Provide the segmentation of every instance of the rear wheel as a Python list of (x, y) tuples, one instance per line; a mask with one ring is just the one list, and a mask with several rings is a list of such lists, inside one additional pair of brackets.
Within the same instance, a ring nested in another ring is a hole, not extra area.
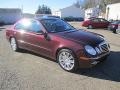
[(93, 26), (92, 25), (88, 25), (88, 29), (93, 29)]
[(13, 37), (10, 39), (10, 44), (13, 51), (18, 51), (19, 49), (16, 39)]
[(58, 62), (61, 67), (65, 70), (69, 72), (73, 72), (77, 70), (78, 66), (78, 63), (76, 58), (72, 51), (68, 49), (63, 49), (59, 51), (57, 57)]

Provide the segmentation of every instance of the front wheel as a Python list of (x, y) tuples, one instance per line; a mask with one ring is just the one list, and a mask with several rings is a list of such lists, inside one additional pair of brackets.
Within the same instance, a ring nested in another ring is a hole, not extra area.
[(117, 34), (116, 33), (116, 29), (112, 31), (114, 32), (113, 33)]
[(109, 55), (105, 56), (101, 59), (101, 63), (102, 62), (106, 61)]
[(16, 39), (12, 37), (10, 40), (10, 44), (13, 51), (18, 51), (19, 49)]
[(116, 34), (120, 34), (120, 30), (118, 29), (116, 29)]
[(76, 58), (72, 51), (68, 49), (64, 49), (60, 50), (57, 56), (57, 59), (60, 66), (65, 70), (69, 72), (73, 72), (77, 70), (78, 66), (78, 63)]

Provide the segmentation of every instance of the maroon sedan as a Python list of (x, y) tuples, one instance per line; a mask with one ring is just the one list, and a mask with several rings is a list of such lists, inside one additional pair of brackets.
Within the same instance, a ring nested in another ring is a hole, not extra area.
[(17, 51), (21, 49), (25, 49), (31, 51), (32, 51), (41, 55), (43, 55), (50, 58), (54, 60), (57, 60), (59, 64), (64, 70), (69, 71), (71, 72), (76, 70), (78, 67), (85, 68), (91, 67), (102, 61), (106, 59), (110, 52), (109, 48), (110, 48), (108, 43), (107, 43), (102, 35), (100, 35), (82, 30), (77, 30), (73, 27), (64, 21), (58, 18), (45, 17), (47, 18), (42, 18), (38, 20), (32, 19), (23, 19), (19, 21), (14, 25), (10, 28), (6, 30), (6, 35), (8, 40), (9, 40), (11, 47), (14, 51)]
[(83, 22), (82, 26), (87, 27), (89, 28), (87, 29), (100, 28), (107, 28), (109, 24), (110, 23), (106, 20), (102, 18), (90, 18), (90, 19)]

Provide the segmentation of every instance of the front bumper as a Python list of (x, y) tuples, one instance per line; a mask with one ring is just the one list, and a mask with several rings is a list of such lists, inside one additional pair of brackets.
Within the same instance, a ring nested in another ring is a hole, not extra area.
[(94, 58), (80, 57), (79, 63), (79, 67), (82, 68), (89, 68), (94, 66), (101, 62), (105, 59), (105, 57), (109, 56), (110, 52), (111, 51), (107, 52), (106, 53), (101, 55)]

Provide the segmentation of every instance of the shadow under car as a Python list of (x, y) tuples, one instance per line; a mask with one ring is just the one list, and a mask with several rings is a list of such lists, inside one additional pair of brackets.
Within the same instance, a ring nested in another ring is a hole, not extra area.
[[(107, 80), (113, 81), (120, 82), (120, 52), (114, 52), (112, 50), (108, 58), (103, 62), (102, 62), (95, 66), (91, 68), (85, 69), (79, 69), (74, 73), (77, 74), (82, 75), (95, 78)], [(27, 53), (41, 57), (51, 61), (54, 61), (55, 63), (55, 60), (48, 58), (44, 56), (42, 56), (38, 54), (28, 51), (24, 50), (22, 50), (21, 53)]]

